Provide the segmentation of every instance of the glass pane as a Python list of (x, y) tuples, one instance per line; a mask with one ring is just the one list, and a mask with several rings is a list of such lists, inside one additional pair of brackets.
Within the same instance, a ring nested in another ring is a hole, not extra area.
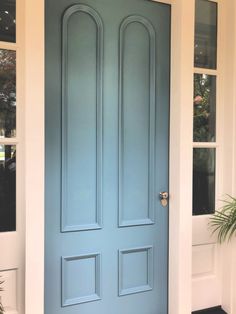
[(201, 215), (214, 213), (215, 209), (215, 148), (194, 148), (193, 153), (193, 215)]
[(10, 50), (0, 49), (0, 137), (15, 137), (16, 133), (16, 52)]
[(0, 145), (0, 232), (9, 231), (16, 231), (16, 147), (9, 145)]
[(1, 0), (0, 9), (0, 41), (11, 42), (15, 42), (16, 40), (16, 0)]
[(203, 74), (194, 74), (194, 119), (193, 123), (194, 127), (193, 132), (193, 142), (214, 142), (216, 139), (216, 94), (216, 77), (214, 76)]
[(216, 69), (217, 61), (217, 5), (215, 2), (204, 0), (196, 0), (195, 5), (195, 48), (194, 63), (195, 67), (207, 68), (212, 69)]

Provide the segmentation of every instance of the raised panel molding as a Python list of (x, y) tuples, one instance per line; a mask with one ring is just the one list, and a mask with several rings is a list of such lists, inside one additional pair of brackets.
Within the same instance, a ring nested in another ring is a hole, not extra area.
[(206, 244), (202, 245), (193, 246), (192, 268), (192, 272), (193, 278), (198, 279), (204, 278), (206, 276), (213, 275), (214, 277), (215, 273), (216, 253), (216, 245), (214, 244)]
[(122, 23), (120, 27), (119, 42), (119, 227), (123, 227), (154, 224), (155, 220), (155, 147), (155, 139), (156, 127), (155, 122), (156, 108), (156, 97), (155, 93), (156, 71), (155, 63), (156, 53), (156, 38), (155, 31), (152, 25), (148, 20), (141, 16), (128, 16)]
[(100, 300), (101, 298), (101, 257), (100, 253), (92, 253), (90, 254), (82, 255), (66, 257), (62, 257), (62, 306), (64, 307), (78, 304)]
[(12, 269), (8, 270), (0, 271), (0, 281), (3, 281), (3, 291), (1, 291), (1, 296), (0, 296), (2, 303), (4, 306), (5, 312), (3, 313), (9, 313), (16, 314), (18, 313), (17, 304), (17, 269)]
[[(70, 7), (65, 11), (63, 18), (62, 61), (62, 151), (61, 216), (61, 231), (64, 232), (100, 229), (102, 226), (102, 155), (103, 149), (102, 145), (103, 129), (102, 117), (103, 113), (103, 101), (102, 97), (103, 91), (103, 23), (98, 13), (93, 9), (85, 5), (78, 4)], [(74, 140), (72, 137), (73, 127), (75, 131), (73, 134)], [(71, 22), (73, 27), (69, 28)], [(73, 80), (73, 84), (69, 83)]]
[(119, 296), (129, 295), (130, 294), (139, 293), (152, 290), (153, 288), (154, 267), (153, 262), (153, 246), (147, 246), (143, 247), (133, 248), (119, 250)]

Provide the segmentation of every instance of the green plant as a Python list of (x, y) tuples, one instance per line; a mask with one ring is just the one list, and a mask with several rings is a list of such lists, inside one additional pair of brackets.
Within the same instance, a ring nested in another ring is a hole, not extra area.
[(227, 240), (229, 241), (233, 238), (232, 237), (236, 235), (236, 198), (233, 197), (229, 195), (227, 195), (227, 199), (223, 200), (224, 204), (220, 209), (219, 211), (216, 211), (214, 215), (210, 218), (210, 222), (209, 224), (213, 229), (212, 233), (217, 233), (218, 235), (218, 241), (221, 243)]
[[(0, 302), (0, 314), (4, 314), (4, 310), (3, 306), (1, 302), (1, 299)], [(3, 288), (1, 286), (3, 283), (3, 281), (0, 281), (0, 291), (3, 291)]]

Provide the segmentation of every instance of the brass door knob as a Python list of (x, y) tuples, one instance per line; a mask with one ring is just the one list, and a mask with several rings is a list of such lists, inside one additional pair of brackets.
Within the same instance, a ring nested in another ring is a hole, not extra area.
[(168, 201), (169, 195), (167, 191), (164, 191), (159, 193), (160, 201), (163, 207), (166, 207), (168, 205)]

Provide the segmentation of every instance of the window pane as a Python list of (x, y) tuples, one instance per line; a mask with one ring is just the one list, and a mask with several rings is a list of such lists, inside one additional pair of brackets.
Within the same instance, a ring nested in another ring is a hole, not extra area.
[(217, 5), (215, 2), (204, 0), (196, 0), (195, 11), (195, 48), (194, 63), (195, 67), (207, 68), (212, 69), (216, 69), (217, 59)]
[(10, 50), (0, 49), (0, 137), (15, 137), (16, 129), (16, 52)]
[(16, 231), (16, 147), (9, 145), (0, 145), (0, 232), (9, 231)]
[(193, 123), (194, 127), (193, 134), (193, 142), (214, 142), (216, 139), (215, 131), (216, 129), (216, 77), (214, 76), (203, 74), (194, 74), (194, 119)]
[(14, 0), (1, 0), (0, 9), (0, 41), (11, 42), (15, 42), (16, 40), (16, 1)]
[(193, 153), (193, 215), (198, 215), (209, 214), (214, 213), (215, 209), (215, 148), (194, 148)]

